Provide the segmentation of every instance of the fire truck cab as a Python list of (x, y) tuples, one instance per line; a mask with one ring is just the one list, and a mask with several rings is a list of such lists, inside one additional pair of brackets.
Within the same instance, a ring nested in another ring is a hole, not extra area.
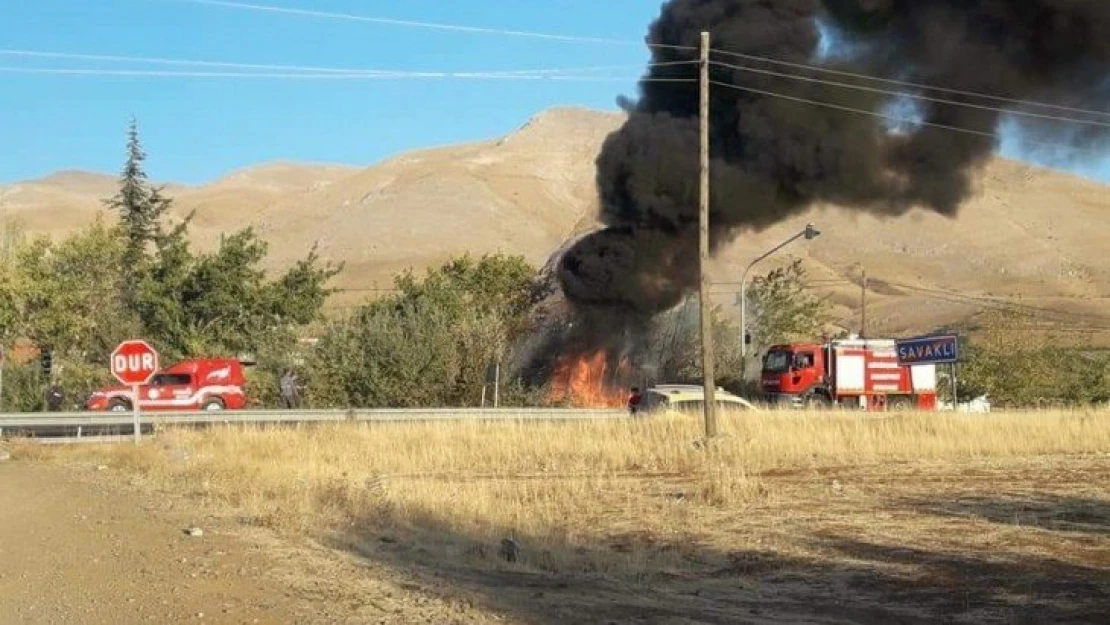
[[(139, 408), (145, 411), (185, 411), (239, 409), (246, 407), (245, 380), (242, 363), (234, 359), (192, 359), (182, 361), (155, 374), (147, 384), (139, 386)], [(85, 406), (88, 411), (128, 411), (132, 409), (132, 390), (125, 386), (113, 386), (100, 389), (90, 395)]]
[(934, 364), (911, 366), (899, 364), (895, 341), (890, 339), (844, 339), (822, 344), (788, 344), (772, 346), (764, 356), (761, 374), (761, 388), (765, 399), (773, 404), (812, 408), (835, 406), (870, 411), (895, 410), (937, 410), (937, 388), (936, 369)]

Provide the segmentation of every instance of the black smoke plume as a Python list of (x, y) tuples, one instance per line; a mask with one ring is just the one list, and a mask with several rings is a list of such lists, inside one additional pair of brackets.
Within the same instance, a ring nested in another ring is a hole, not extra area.
[[(668, 63), (696, 60), (701, 31), (710, 31), (714, 49), (948, 89), (878, 83), (845, 74), (830, 74), (715, 53), (713, 61), (981, 106), (977, 108), (712, 66), (711, 80), (758, 91), (743, 91), (715, 84), (711, 93), (711, 241), (715, 249), (745, 230), (761, 230), (821, 202), (894, 218), (917, 207), (953, 217), (971, 192), (974, 175), (997, 147), (1000, 124), (1018, 111), (1110, 122), (1110, 117), (1014, 103), (1018, 100), (1105, 111), (1110, 103), (1110, 0), (670, 0), (650, 28), (647, 42), (687, 48), (653, 47), (648, 79), (697, 78), (697, 66)], [(697, 285), (698, 83), (644, 80), (637, 101), (624, 103), (628, 121), (607, 139), (597, 160), (597, 181), (604, 229), (581, 240), (563, 256), (556, 275), (582, 326), (604, 327), (603, 338), (673, 307)], [(1107, 127), (1020, 117), (1031, 137), (1091, 148), (1108, 138)], [(918, 123), (893, 124), (880, 114), (980, 132), (972, 135)], [(837, 42), (830, 55), (819, 54), (824, 34)], [(796, 98), (826, 103), (829, 107), (800, 102)]]

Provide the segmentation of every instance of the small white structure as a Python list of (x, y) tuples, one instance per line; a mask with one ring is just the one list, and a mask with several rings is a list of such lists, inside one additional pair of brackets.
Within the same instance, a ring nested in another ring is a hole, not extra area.
[[(966, 401), (959, 402), (956, 411), (966, 413), (987, 413), (991, 412), (991, 405), (988, 394)], [(948, 411), (953, 411), (952, 402), (938, 402), (939, 410)]]

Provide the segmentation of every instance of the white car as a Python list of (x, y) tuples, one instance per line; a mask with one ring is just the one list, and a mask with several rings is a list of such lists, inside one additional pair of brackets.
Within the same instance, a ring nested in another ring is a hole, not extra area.
[[(690, 385), (669, 384), (650, 387), (644, 393), (638, 412), (665, 412), (669, 411), (690, 412), (702, 412), (704, 403), (704, 390), (702, 386)], [(755, 406), (746, 399), (718, 388), (713, 395), (718, 409), (735, 411), (740, 410), (755, 410)]]

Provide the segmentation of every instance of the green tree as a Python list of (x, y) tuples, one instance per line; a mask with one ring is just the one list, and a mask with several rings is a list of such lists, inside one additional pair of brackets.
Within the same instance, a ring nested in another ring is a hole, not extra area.
[(142, 147), (136, 122), (133, 118), (128, 129), (127, 155), (119, 180), (119, 189), (116, 195), (103, 202), (111, 209), (118, 212), (121, 228), (126, 241), (122, 257), (122, 278), (121, 293), (128, 308), (133, 310), (136, 306), (138, 294), (149, 259), (149, 249), (158, 237), (162, 219), (171, 205), (171, 200), (162, 194), (162, 188), (153, 186), (149, 180), (143, 164), (147, 156)]
[(816, 340), (828, 318), (828, 301), (817, 296), (807, 288), (805, 282), (806, 272), (799, 259), (790, 264), (773, 270), (764, 276), (755, 278), (747, 290), (747, 330), (751, 337), (752, 351), (759, 353), (774, 344), (804, 340)]
[(1110, 370), (1110, 360), (1104, 355), (1080, 349), (1062, 347), (1065, 343), (1049, 331), (1038, 327), (1034, 318), (1011, 312), (991, 312), (981, 318), (976, 332), (968, 343), (965, 358), (959, 369), (960, 394), (964, 397), (988, 394), (993, 404), (1006, 407), (1023, 407), (1057, 405), (1082, 405), (1107, 401), (1110, 397), (1107, 381)]
[(56, 357), (74, 362), (100, 361), (117, 342), (135, 330), (135, 325), (119, 299), (120, 264), (124, 249), (118, 232), (98, 218), (87, 230), (72, 235), (57, 244), (46, 238), (38, 238), (17, 252), (14, 273), (9, 278), (14, 294), (7, 297), (18, 316), (15, 332), (41, 348), (54, 349)]
[(23, 293), (19, 280), (20, 279), (14, 259), (3, 255), (0, 259), (0, 348), (10, 346), (19, 330), (19, 324), (21, 320), (22, 299)]
[[(103, 384), (108, 376), (105, 360), (109, 349), (135, 329), (118, 298), (119, 264), (123, 246), (117, 230), (99, 218), (88, 228), (57, 242), (42, 238), (16, 245), (0, 261), (0, 344), (9, 349), (22, 340), (53, 352), (53, 377), (67, 392), (66, 409), (75, 407), (93, 387)], [(43, 377), (38, 361), (25, 364), (6, 362), (3, 405), (6, 410), (41, 411), (47, 380)]]
[(248, 353), (254, 354), (278, 344), (292, 345), (296, 328), (318, 320), (328, 295), (327, 282), (341, 270), (340, 266), (320, 263), (315, 250), (275, 280), (268, 280), (260, 266), (267, 253), (267, 245), (249, 228), (222, 238), (219, 247), (211, 253), (195, 255), (190, 251), (186, 238), (188, 220), (172, 231), (157, 238), (157, 249), (142, 285), (137, 308), (144, 328), (173, 359), (198, 354), (233, 356)]
[(0, 262), (10, 261), (14, 253), (25, 242), (25, 227), (22, 220), (4, 215), (0, 217)]
[[(689, 297), (682, 306), (661, 316), (654, 321), (649, 341), (655, 347), (653, 360), (659, 364), (656, 376), (660, 382), (700, 384), (702, 379), (702, 361), (700, 315), (696, 299)], [(719, 307), (713, 307), (712, 317), (715, 377), (719, 385), (741, 390), (743, 367), (740, 351), (738, 322), (730, 322)]]
[(333, 323), (325, 332), (312, 358), (310, 396), (316, 402), (353, 406), (478, 405), (489, 366), (503, 359), (510, 345), (526, 327), (527, 316), (534, 300), (535, 272), (522, 258), (491, 254), (476, 260), (468, 255), (428, 270), (422, 281), (409, 271), (394, 280), (399, 294), (363, 306), (350, 318)]
[(0, 269), (0, 347), (9, 347), (17, 332), (20, 315), (22, 293), (19, 287), (19, 273), (16, 265), (17, 255), (23, 244), (23, 233), (21, 225), (6, 216), (0, 218)]
[(166, 351), (166, 357), (173, 359), (189, 354), (203, 353), (204, 348), (195, 331), (195, 325), (189, 317), (187, 308), (188, 294), (185, 290), (195, 259), (187, 240), (187, 233), (191, 217), (168, 232), (160, 233), (155, 242), (156, 248), (152, 261), (143, 276), (136, 302), (136, 307), (143, 333), (156, 341), (159, 349)]

